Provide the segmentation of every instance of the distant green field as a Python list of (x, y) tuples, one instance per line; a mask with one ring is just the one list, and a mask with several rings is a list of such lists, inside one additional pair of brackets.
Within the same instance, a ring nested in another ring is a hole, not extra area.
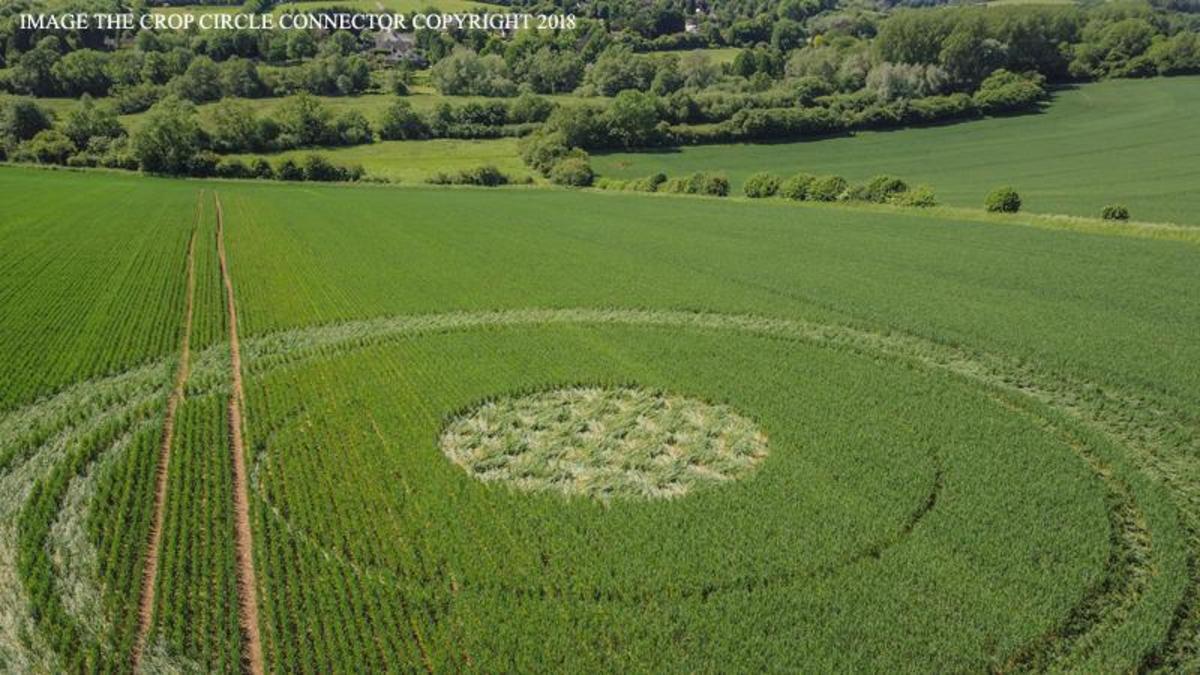
[[(336, 163), (362, 165), (368, 175), (408, 183), (421, 182), (437, 172), (450, 172), (487, 165), (494, 166), (513, 178), (533, 177), (537, 174), (524, 165), (519, 158), (516, 139), (480, 140), (439, 139), (420, 141), (387, 141), (350, 147), (297, 150), (265, 156), (273, 162), (286, 157), (299, 159), (313, 152), (318, 152)], [(237, 155), (243, 159), (250, 159), (256, 155)]]
[(631, 178), (660, 171), (673, 175), (700, 170), (725, 172), (737, 189), (748, 175), (763, 170), (783, 174), (801, 172), (841, 174), (852, 180), (863, 180), (880, 173), (892, 173), (909, 181), (932, 184), (943, 203), (981, 208), (985, 193), (997, 186), (1012, 185), (1021, 193), (1027, 210), (1095, 216), (1106, 203), (1126, 203), (1134, 219), (1200, 224), (1200, 139), (1195, 118), (1200, 107), (1200, 77), (1180, 77), (1143, 80), (1116, 80), (1084, 85), (1057, 94), (1043, 113), (915, 129), (859, 133), (852, 136), (791, 143), (702, 146), (660, 151), (593, 155), (593, 164), (600, 175)]
[[(528, 672), (550, 663), (565, 672), (726, 671), (904, 672), (1197, 670), (1200, 506), (1200, 370), (1183, 366), (1200, 361), (1200, 245), (1142, 237), (1135, 226), (1119, 237), (902, 211), (561, 190), (448, 189), (155, 179), (118, 173), (0, 169), (0, 536), (0, 660), (22, 672), (123, 671), (143, 629), (145, 671), (238, 671), (243, 654), (260, 644), (265, 672)], [(138, 599), (149, 597), (153, 621), (141, 622)], [(238, 623), (248, 606), (258, 618), (251, 632)]]

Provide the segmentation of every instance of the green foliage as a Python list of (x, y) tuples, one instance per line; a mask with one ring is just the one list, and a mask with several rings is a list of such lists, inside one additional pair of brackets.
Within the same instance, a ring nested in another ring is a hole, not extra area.
[(275, 177), (275, 171), (267, 160), (261, 157), (257, 157), (252, 160), (248, 166), (248, 170), (251, 176), (262, 179), (270, 179)]
[(557, 49), (548, 45), (531, 53), (515, 58), (514, 73), (535, 92), (544, 94), (563, 93), (572, 91), (579, 85), (583, 77), (585, 66), (582, 56), (571, 49)]
[(299, 181), (304, 179), (304, 171), (296, 162), (289, 158), (285, 158), (276, 164), (274, 170), (274, 174), (277, 179), (285, 181)]
[(840, 199), (850, 186), (844, 177), (833, 175), (816, 177), (809, 185), (807, 191), (807, 199), (815, 201), (834, 201)]
[(0, 99), (0, 146), (10, 148), (21, 142), (32, 138), (38, 133), (51, 127), (52, 122), (50, 114), (32, 99), (23, 97), (6, 97)]
[(864, 185), (855, 187), (852, 191), (852, 198), (879, 203), (884, 203), (892, 201), (909, 190), (908, 184), (900, 178), (888, 175), (878, 175), (872, 178)]
[(79, 106), (69, 113), (63, 122), (62, 130), (71, 140), (78, 149), (86, 148), (93, 139), (112, 139), (125, 135), (125, 131), (118, 120), (114, 111), (106, 106), (98, 106), (89, 96), (85, 95), (80, 100)]
[(892, 195), (889, 200), (892, 203), (900, 206), (915, 207), (919, 207), (923, 208), (937, 206), (937, 201), (936, 196), (932, 187), (925, 185), (918, 185), (906, 191)]
[(244, 162), (237, 158), (232, 158), (226, 157), (220, 159), (215, 168), (215, 175), (220, 177), (229, 178), (250, 178), (255, 176), (251, 170)]
[(555, 109), (555, 105), (550, 99), (525, 92), (512, 101), (507, 110), (507, 120), (513, 123), (531, 123), (544, 122)]
[(983, 81), (973, 98), (975, 103), (983, 112), (991, 114), (1032, 108), (1046, 96), (1042, 85), (1042, 78), (1035, 76), (1023, 76), (1002, 69), (994, 72)]
[(1120, 204), (1111, 204), (1103, 207), (1101, 217), (1105, 220), (1117, 220), (1124, 221), (1130, 218), (1128, 208)]
[(597, 93), (606, 96), (614, 96), (625, 90), (649, 91), (657, 71), (656, 63), (651, 56), (633, 53), (630, 48), (623, 46), (613, 46), (603, 52), (587, 70), (584, 82)]
[(86, 94), (93, 96), (105, 96), (112, 84), (107, 71), (109, 57), (108, 53), (89, 49), (82, 49), (75, 51), (71, 51), (62, 56), (54, 65), (51, 71), (58, 84), (58, 90), (65, 95), (74, 97)]
[(727, 196), (729, 192), (729, 181), (724, 175), (708, 172), (697, 172), (691, 175), (667, 180), (660, 186), (659, 191), (671, 193), (691, 194), (721, 197)]
[(222, 97), (221, 78), (221, 70), (211, 58), (201, 55), (191, 60), (185, 72), (170, 81), (168, 88), (172, 94), (180, 98), (189, 100), (195, 103), (201, 103), (218, 100)]
[(430, 80), (441, 93), (454, 95), (511, 96), (516, 93), (516, 88), (511, 79), (507, 66), (502, 58), (496, 54), (481, 56), (469, 49), (459, 47), (449, 56), (438, 61), (430, 70)]
[(988, 194), (985, 200), (985, 209), (990, 212), (1011, 213), (1015, 213), (1020, 210), (1022, 203), (1020, 196), (1012, 187), (1002, 187), (994, 190)]
[(553, 184), (571, 187), (588, 187), (594, 182), (594, 173), (586, 157), (570, 156), (559, 161), (552, 167), (549, 177)]
[(772, 174), (765, 172), (759, 172), (748, 177), (743, 185), (743, 192), (747, 197), (754, 198), (761, 198), (774, 196), (779, 191), (781, 183), (780, 179)]
[(180, 174), (189, 172), (189, 161), (200, 149), (202, 137), (194, 106), (190, 103), (172, 96), (164, 99), (152, 107), (143, 122), (131, 136), (132, 152), (142, 170), (153, 173)]
[(338, 140), (337, 133), (332, 114), (317, 98), (307, 93), (300, 93), (286, 99), (278, 108), (274, 116), (280, 130), (280, 146), (285, 147), (306, 147), (320, 145), (336, 145)]
[(778, 191), (778, 195), (784, 198), (792, 200), (800, 201), (809, 199), (809, 191), (816, 178), (813, 174), (799, 173), (784, 179), (781, 183)]
[(65, 164), (69, 156), (76, 151), (76, 146), (69, 137), (60, 131), (53, 129), (48, 129), (39, 132), (31, 139), (20, 144), (12, 155), (18, 161), (27, 161), (45, 164)]
[(442, 185), (469, 185), (485, 187), (497, 187), (510, 183), (508, 176), (492, 165), (484, 165), (474, 168), (461, 171), (453, 174), (439, 173), (434, 175), (426, 181), (431, 184)]
[(562, 159), (571, 155), (574, 151), (568, 146), (565, 135), (560, 132), (548, 133), (543, 131), (531, 135), (522, 140), (520, 145), (522, 160), (530, 167), (538, 171), (544, 175), (548, 175), (552, 168)]
[(627, 90), (618, 94), (609, 105), (601, 122), (606, 128), (606, 145), (615, 145), (625, 147), (644, 147), (656, 144), (661, 135), (657, 127), (659, 121), (654, 96), (637, 91)]
[(391, 102), (382, 114), (377, 127), (379, 137), (383, 140), (414, 140), (428, 137), (429, 130), (423, 119), (412, 108), (411, 104), (402, 99), (398, 98)]

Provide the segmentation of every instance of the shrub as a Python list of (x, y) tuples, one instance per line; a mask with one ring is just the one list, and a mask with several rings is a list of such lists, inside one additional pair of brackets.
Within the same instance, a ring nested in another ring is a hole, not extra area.
[(418, 113), (414, 111), (409, 103), (402, 99), (396, 99), (390, 104), (381, 117), (378, 128), (380, 138), (384, 140), (406, 140), (427, 138), (429, 134), (429, 129)]
[(1021, 206), (1021, 199), (1017, 192), (1011, 187), (1003, 187), (994, 190), (986, 196), (985, 207), (988, 212), (1015, 213), (1019, 211)]
[(44, 164), (65, 164), (67, 160), (76, 150), (75, 145), (67, 135), (55, 129), (47, 129), (38, 132), (33, 138), (21, 144), (18, 148), (16, 154), (17, 158), (24, 161), (31, 161)]
[(1111, 204), (1105, 206), (1102, 210), (1102, 218), (1106, 220), (1119, 220), (1123, 221), (1129, 219), (1129, 211), (1124, 205), (1118, 204)]
[(203, 135), (197, 119), (195, 107), (190, 103), (174, 97), (167, 97), (152, 107), (143, 122), (133, 133), (131, 139), (131, 149), (142, 170), (153, 173), (179, 174), (188, 173), (194, 175), (190, 159), (194, 156), (202, 141)]
[(369, 122), (363, 114), (356, 110), (349, 110), (339, 115), (334, 121), (334, 126), (337, 139), (342, 145), (358, 145), (372, 142), (373, 136)]
[(524, 93), (514, 100), (508, 109), (507, 117), (510, 123), (537, 123), (544, 122), (554, 110), (555, 104), (549, 99), (529, 93)]
[(623, 189), (627, 189), (642, 192), (657, 192), (660, 188), (667, 180), (667, 176), (661, 172), (648, 176), (630, 181)]
[(889, 201), (894, 204), (902, 206), (915, 207), (929, 207), (936, 206), (937, 204), (934, 192), (930, 186), (924, 185), (919, 185), (911, 189), (903, 192), (893, 194)]
[(1033, 108), (1045, 95), (1042, 76), (1036, 74), (1022, 75), (999, 68), (984, 80), (973, 98), (975, 105), (984, 112), (991, 114)]
[(800, 173), (786, 179), (782, 182), (778, 191), (778, 195), (787, 199), (801, 201), (809, 198), (809, 190), (816, 177), (809, 174)]
[(834, 201), (840, 198), (842, 194), (846, 192), (848, 187), (847, 181), (840, 176), (832, 175), (815, 178), (808, 188), (808, 199), (816, 201)]
[(698, 193), (703, 195), (723, 197), (728, 195), (730, 188), (728, 178), (723, 175), (715, 174), (701, 174), (701, 178)]
[(568, 157), (555, 164), (550, 173), (549, 178), (554, 184), (573, 187), (583, 187), (590, 186), (594, 180), (594, 173), (587, 159), (580, 157)]
[(229, 178), (245, 178), (254, 176), (250, 170), (240, 159), (234, 158), (223, 158), (216, 165), (215, 172), (217, 176)]
[(201, 150), (190, 157), (187, 161), (187, 174), (196, 177), (209, 177), (215, 175), (217, 166), (221, 158), (217, 154), (207, 150)]
[(908, 191), (908, 184), (896, 177), (887, 175), (876, 175), (865, 186), (865, 200), (879, 203), (884, 203), (892, 200), (894, 196)]
[(141, 83), (133, 85), (115, 87), (112, 92), (111, 98), (116, 111), (121, 114), (132, 114), (146, 111), (166, 95), (166, 88), (152, 83)]
[(85, 151), (71, 156), (67, 160), (66, 165), (70, 167), (96, 167), (99, 163), (99, 158), (95, 155)]
[(680, 178), (678, 177), (669, 179), (662, 185), (658, 191), (668, 193), (678, 194), (688, 192), (688, 180), (685, 178)]
[(436, 173), (426, 179), (427, 183), (439, 185), (472, 185), (488, 187), (500, 186), (509, 183), (509, 177), (493, 166), (485, 165), (476, 168), (461, 171), (454, 174)]
[(495, 54), (481, 56), (467, 48), (461, 47), (455, 49), (453, 53), (438, 61), (430, 70), (430, 80), (440, 93), (452, 95), (471, 95), (497, 97), (511, 96), (516, 93), (516, 87), (510, 78), (507, 66), (503, 58)]
[(762, 198), (774, 196), (778, 191), (780, 187), (780, 179), (774, 175), (764, 172), (760, 172), (752, 175), (746, 180), (743, 186), (743, 191), (746, 196), (750, 198)]
[(684, 194), (693, 194), (713, 196), (726, 196), (729, 191), (729, 180), (723, 175), (704, 172), (697, 172), (688, 176), (666, 180), (657, 191)]
[(482, 166), (460, 172), (463, 184), (493, 187), (507, 184), (509, 182), (507, 176), (494, 166), (488, 165)]
[(270, 164), (264, 158), (258, 157), (251, 161), (250, 165), (248, 170), (253, 177), (264, 179), (269, 179), (274, 178), (275, 173)]
[(304, 180), (313, 181), (335, 181), (342, 180), (341, 171), (327, 159), (323, 156), (318, 154), (307, 154), (302, 162), (302, 170)]
[(544, 175), (548, 175), (552, 168), (563, 158), (571, 154), (571, 149), (566, 143), (562, 133), (535, 133), (521, 141), (520, 148), (523, 161), (528, 166), (538, 171)]
[(304, 172), (291, 158), (282, 160), (278, 163), (274, 171), (275, 176), (280, 180), (289, 181), (299, 181), (304, 179)]

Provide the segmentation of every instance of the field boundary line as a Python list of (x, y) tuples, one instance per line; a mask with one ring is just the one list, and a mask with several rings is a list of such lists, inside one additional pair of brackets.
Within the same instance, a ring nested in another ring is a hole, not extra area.
[(169, 467), (172, 450), (175, 418), (179, 402), (184, 398), (190, 365), (190, 340), (193, 318), (195, 283), (195, 246), (203, 196), (202, 191), (197, 197), (196, 213), (187, 251), (186, 293), (183, 328), (179, 349), (179, 359), (173, 386), (167, 401), (155, 481), (154, 510), (146, 553), (139, 607), (139, 624), (131, 661), (132, 670), (138, 672), (153, 621), (159, 558), (168, 489)]
[(243, 433), (243, 418), (244, 394), (234, 292), (228, 266), (224, 236), (223, 214), (218, 193), (213, 192), (216, 214), (218, 259), (226, 295), (231, 365), (231, 392), (229, 406), (230, 441), (234, 474), (233, 491), (237, 572), (238, 576), (239, 613), (243, 636), (243, 666), (253, 675), (260, 675), (265, 671), (258, 617), (257, 585), (253, 556), (253, 539), (249, 516), (248, 486)]

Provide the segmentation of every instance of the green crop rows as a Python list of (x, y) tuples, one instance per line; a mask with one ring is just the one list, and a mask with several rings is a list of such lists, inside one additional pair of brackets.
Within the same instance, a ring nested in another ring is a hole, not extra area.
[[(124, 671), (138, 647), (143, 671), (238, 672), (259, 638), (266, 670), (281, 672), (456, 671), (1196, 670), (1200, 663), (1200, 371), (1179, 365), (1200, 362), (1200, 253), (1194, 241), (1157, 240), (1131, 225), (1118, 236), (908, 213), (571, 192), (353, 188), (181, 182), (3, 168), (0, 189), (17, 206), (0, 213), (0, 337), (0, 671)], [(254, 586), (239, 563), (231, 420), (243, 419)], [(589, 471), (626, 480), (663, 480), (664, 489), (586, 489)], [(753, 470), (718, 471), (726, 443), (736, 457), (745, 439)], [(155, 540), (156, 475), (168, 455), (160, 535)], [(138, 612), (147, 570), (155, 568), (150, 622)], [(677, 489), (688, 472), (711, 480), (691, 491)], [(243, 625), (245, 602), (257, 608), (257, 625)], [(234, 311), (240, 349), (230, 354)], [(238, 362), (246, 400), (232, 383)], [(583, 489), (519, 489), (534, 483)]]

